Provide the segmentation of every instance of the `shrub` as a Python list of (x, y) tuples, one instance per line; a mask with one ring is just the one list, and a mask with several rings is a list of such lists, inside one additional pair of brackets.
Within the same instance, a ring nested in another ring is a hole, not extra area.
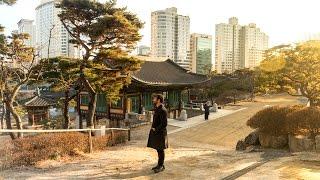
[(285, 107), (273, 106), (275, 107), (270, 107), (262, 110), (258, 112), (252, 117), (247, 121), (247, 125), (251, 127), (251, 128), (258, 129), (260, 132), (274, 136), (288, 135), (288, 130), (286, 127), (287, 120), (286, 118), (288, 114), (300, 109), (301, 109), (301, 106), (297, 106)]
[(47, 119), (45, 119), (40, 122), (44, 129), (63, 129), (64, 120), (63, 116), (59, 115), (61, 116), (58, 116), (54, 117), (49, 120)]
[(320, 126), (320, 108), (318, 107), (305, 107), (288, 115), (287, 120), (287, 125), (286, 127), (289, 133), (295, 135), (311, 135), (311, 137), (314, 137), (319, 134)]
[[(88, 133), (71, 132), (73, 133), (57, 133), (41, 134), (33, 136), (29, 136), (21, 139), (15, 139), (10, 142), (10, 147), (5, 154), (7, 155), (5, 165), (33, 165), (37, 162), (42, 160), (53, 159), (57, 159), (61, 157), (66, 157), (79, 156), (79, 152), (85, 153), (89, 152), (88, 137)], [(115, 140), (111, 141), (111, 134), (101, 137), (92, 137), (94, 151), (106, 149), (108, 147), (116, 144), (125, 142), (127, 133), (120, 131), (114, 133), (114, 139)]]

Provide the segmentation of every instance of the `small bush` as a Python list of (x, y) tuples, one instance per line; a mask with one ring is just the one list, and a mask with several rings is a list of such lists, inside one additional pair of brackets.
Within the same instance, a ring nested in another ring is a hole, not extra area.
[(252, 117), (247, 121), (247, 125), (254, 129), (258, 129), (260, 132), (274, 136), (276, 136), (287, 135), (288, 133), (287, 124), (286, 126), (287, 120), (287, 115), (291, 113), (300, 109), (301, 109), (301, 106), (297, 106), (285, 107), (273, 106), (275, 107), (270, 107), (262, 110), (258, 112)]
[[(5, 154), (6, 154), (6, 166), (19, 165), (33, 165), (37, 162), (42, 160), (53, 159), (58, 159), (61, 157), (66, 157), (79, 156), (77, 155), (82, 154), (78, 152), (86, 153), (89, 152), (88, 135), (89, 134), (85, 133), (71, 132), (73, 133), (59, 133), (41, 134), (33, 136), (26, 137), (21, 139), (12, 140), (10, 143), (10, 147)], [(119, 131), (114, 133), (115, 139), (111, 140), (111, 134), (101, 137), (92, 137), (94, 151), (101, 150), (105, 150), (109, 146), (125, 142), (126, 140), (127, 132)]]
[(286, 127), (289, 133), (295, 135), (310, 135), (314, 137), (319, 134), (320, 130), (320, 108), (318, 107), (305, 107), (288, 115), (287, 120), (287, 125)]
[(43, 124), (43, 128), (46, 129), (61, 129), (63, 128), (64, 120), (63, 116), (59, 115), (61, 116), (54, 117), (49, 120), (47, 119), (42, 120), (40, 123), (42, 126)]

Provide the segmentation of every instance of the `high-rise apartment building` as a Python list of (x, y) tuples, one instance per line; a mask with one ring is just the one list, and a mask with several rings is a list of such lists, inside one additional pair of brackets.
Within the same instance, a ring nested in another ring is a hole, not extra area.
[(264, 33), (259, 30), (254, 23), (244, 26), (238, 25), (238, 19), (234, 17), (229, 19), (229, 24), (223, 23), (216, 25), (215, 52), (215, 70), (219, 73), (230, 73), (238, 69), (248, 68), (252, 68), (259, 65), (263, 58), (264, 53), (268, 46), (268, 36)]
[(184, 68), (189, 70), (191, 69), (190, 52), (190, 17), (177, 14), (177, 8), (171, 7), (173, 8), (166, 8), (168, 9), (152, 12), (151, 17), (151, 57), (162, 57), (171, 59)]
[(36, 30), (35, 26), (33, 22), (34, 22), (33, 20), (23, 19), (22, 19), (17, 23), (18, 25), (18, 33), (27, 33), (29, 36), (29, 38), (24, 42), (26, 46), (33, 47), (35, 47), (36, 43)]
[(194, 34), (191, 34), (190, 42), (191, 56), (191, 65), (192, 63), (191, 70), (192, 72), (202, 74), (207, 74), (212, 68), (212, 36), (210, 35), (192, 33)]
[[(44, 58), (51, 57), (63, 56), (65, 57), (80, 58), (80, 53), (79, 48), (75, 47), (74, 44), (69, 43), (70, 36), (66, 30), (63, 26), (58, 16), (60, 9), (55, 7), (55, 2), (58, 0), (41, 0), (40, 5), (36, 7), (36, 37), (37, 47), (39, 52), (40, 58)], [(49, 54), (48, 52), (49, 49)]]

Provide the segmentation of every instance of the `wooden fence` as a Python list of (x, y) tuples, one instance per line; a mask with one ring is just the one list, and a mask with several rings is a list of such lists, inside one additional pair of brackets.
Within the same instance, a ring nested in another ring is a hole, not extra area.
[[(36, 130), (24, 129), (20, 130), (14, 129), (0, 129), (0, 134), (3, 133), (42, 133), (52, 133), (71, 132), (88, 132), (88, 139), (89, 151), (91, 154), (93, 150), (92, 141), (92, 132), (95, 131), (100, 131), (103, 129), (64, 129), (46, 130)], [(111, 130), (111, 140), (113, 140), (114, 136), (114, 131), (127, 131), (128, 133), (128, 141), (132, 140), (131, 139), (131, 131), (130, 129), (122, 128), (105, 128), (105, 130)]]

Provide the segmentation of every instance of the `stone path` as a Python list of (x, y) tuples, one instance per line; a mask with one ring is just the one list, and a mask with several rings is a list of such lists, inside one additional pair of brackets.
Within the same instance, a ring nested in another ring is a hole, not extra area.
[(241, 107), (243, 108), (235, 109), (219, 109), (218, 112), (211, 112), (209, 116), (209, 120), (207, 121), (204, 120), (204, 115), (201, 115), (186, 119), (188, 120), (186, 121), (182, 121), (174, 119), (168, 119), (168, 125), (178, 127), (180, 128), (170, 132), (168, 133), (170, 134), (175, 133), (183, 130), (189, 128), (196, 126), (200, 124), (206, 123), (209, 121), (211, 121), (228, 115), (241, 111), (247, 109), (247, 107)]

